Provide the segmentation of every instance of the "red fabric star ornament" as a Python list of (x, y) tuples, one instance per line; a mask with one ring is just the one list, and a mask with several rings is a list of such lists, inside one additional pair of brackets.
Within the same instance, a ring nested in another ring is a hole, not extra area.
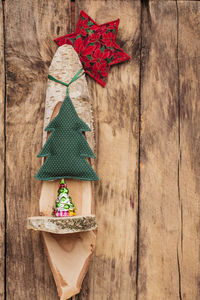
[(119, 19), (105, 24), (99, 25), (90, 17), (83, 11), (81, 11), (75, 32), (55, 39), (56, 44), (60, 46), (67, 44), (72, 45), (78, 54), (82, 63), (85, 72), (95, 79), (96, 81), (104, 87), (106, 85), (106, 81), (111, 64), (112, 65), (117, 64), (121, 62), (129, 60), (130, 58), (119, 46), (115, 41), (118, 29)]

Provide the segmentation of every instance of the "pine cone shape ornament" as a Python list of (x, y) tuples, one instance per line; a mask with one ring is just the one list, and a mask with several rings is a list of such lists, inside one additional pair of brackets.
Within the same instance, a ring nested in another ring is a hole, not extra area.
[(68, 189), (64, 180), (65, 179), (62, 179), (59, 186), (57, 199), (56, 199), (54, 208), (53, 213), (56, 217), (60, 217), (75, 216), (76, 214), (76, 209), (73, 202), (72, 203), (72, 199), (69, 195), (69, 189)]

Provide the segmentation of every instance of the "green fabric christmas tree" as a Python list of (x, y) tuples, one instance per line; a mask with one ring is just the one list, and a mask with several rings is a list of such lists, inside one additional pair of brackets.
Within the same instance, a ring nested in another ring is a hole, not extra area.
[(67, 95), (62, 104), (58, 114), (48, 125), (45, 130), (52, 132), (47, 141), (38, 155), (38, 157), (48, 157), (35, 176), (38, 180), (45, 181), (67, 178), (72, 178), (82, 180), (98, 180), (98, 176), (86, 160), (87, 157), (91, 158), (95, 158), (95, 156), (82, 133), (90, 130), (86, 123), (81, 120), (77, 114), (67, 91)]

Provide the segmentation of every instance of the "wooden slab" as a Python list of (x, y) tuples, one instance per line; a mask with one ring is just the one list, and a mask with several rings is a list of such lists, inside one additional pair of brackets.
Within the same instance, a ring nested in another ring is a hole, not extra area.
[(7, 239), (6, 250), (6, 300), (35, 299), (39, 300), (50, 299), (58, 299), (56, 288), (42, 245), (40, 235), (26, 229), (26, 217), (38, 214), (39, 210), (40, 182), (33, 178), (42, 163), (36, 157), (42, 147), (42, 139), (47, 76), (50, 63), (57, 48), (53, 40), (58, 34), (63, 34), (71, 31), (70, 16), (71, 9), (69, 0), (62, 2), (50, 0), (36, 1), (28, 0), (4, 1), (5, 8), (6, 40), (6, 68), (7, 72), (6, 89), (7, 96), (6, 109), (6, 147), (7, 151), (6, 158), (6, 196), (7, 216), (6, 233)]
[(200, 57), (199, 53), (200, 47), (200, 2), (179, 2), (177, 7), (179, 16), (178, 21), (178, 55), (179, 77), (179, 96), (180, 118), (180, 134), (179, 157), (179, 238), (178, 257), (180, 278), (179, 285), (179, 291), (182, 299), (200, 299), (200, 289), (199, 287), (200, 273), (199, 263), (200, 259), (200, 229), (199, 225), (200, 215), (200, 128)]
[(81, 1), (75, 1), (76, 21), (82, 8), (99, 24), (120, 18), (119, 30), (117, 36), (117, 43), (132, 57), (130, 61), (111, 67), (105, 89), (103, 88), (87, 75), (88, 86), (94, 105), (97, 148), (97, 157), (95, 161), (100, 181), (95, 184), (95, 192), (96, 214), (98, 222), (98, 235), (95, 255), (91, 264), (87, 278), (84, 282), (82, 292), (78, 297), (82, 300), (106, 300), (110, 299), (121, 300), (130, 300), (135, 299), (136, 291), (137, 245), (137, 220), (138, 198), (138, 137), (139, 121), (138, 117), (139, 71), (140, 14), (140, 1), (91, 1), (87, 0)]
[(0, 299), (4, 299), (5, 294), (4, 287), (5, 287), (4, 283), (5, 277), (4, 279), (5, 273), (5, 199), (5, 173), (4, 175), (5, 169), (5, 134), (4, 129), (5, 129), (4, 125), (5, 107), (5, 68), (4, 45), (4, 30), (3, 9), (2, 4), (4, 3), (0, 1), (0, 167), (1, 165), (0, 172), (0, 229), (1, 227), (0, 236)]
[[(29, 219), (27, 228), (39, 230), (44, 229), (42, 233), (44, 245), (46, 252), (57, 287), (58, 292), (60, 299), (66, 300), (80, 291), (82, 281), (86, 273), (95, 244), (96, 235), (91, 231), (97, 227), (95, 217), (91, 215), (93, 206), (92, 203), (93, 200), (92, 181), (70, 180), (69, 178), (66, 182), (79, 216), (70, 218), (57, 218), (51, 217), (52, 213), (52, 208), (57, 197), (57, 192), (59, 184), (58, 180), (47, 182), (43, 181), (41, 186), (40, 207), (40, 214), (48, 217), (35, 217)], [(78, 56), (73, 48), (68, 45), (63, 45), (57, 49), (50, 66), (49, 70), (49, 74), (58, 79), (64, 82), (69, 82), (82, 67), (79, 60)], [(89, 126), (93, 126), (92, 121), (92, 113), (85, 76), (84, 74), (81, 78), (74, 82), (69, 90), (70, 98), (72, 92), (73, 98), (73, 102), (77, 110), (79, 117), (83, 119)], [(44, 129), (48, 124), (58, 113), (61, 105), (61, 101), (66, 97), (66, 87), (53, 81), (48, 80), (45, 106), (44, 125)], [(73, 246), (69, 247), (70, 239), (65, 233), (85, 231), (90, 230), (87, 234), (82, 233), (73, 235)], [(53, 239), (47, 232), (61, 233), (60, 237), (56, 236)], [(94, 134), (90, 132), (90, 142), (94, 149)], [(45, 139), (48, 136), (44, 135)], [(85, 247), (88, 249), (86, 252)], [(63, 266), (63, 260), (65, 263)]]
[(52, 270), (57, 287), (60, 300), (65, 300), (76, 294), (80, 292), (82, 281), (85, 276), (88, 266), (90, 260), (94, 250), (93, 248), (95, 244), (96, 236), (93, 232), (85, 232), (83, 233), (79, 233), (67, 234), (64, 238), (60, 235), (48, 233), (43, 233), (44, 244), (45, 250), (47, 256)]
[(87, 216), (83, 216), (63, 217), (51, 217), (46, 216), (32, 217), (28, 218), (27, 223), (27, 228), (30, 229), (58, 234), (63, 234), (79, 232), (94, 230), (97, 228), (96, 217), (97, 216), (91, 215)]
[(152, 299), (156, 300), (165, 299), (181, 299), (179, 287), (181, 279), (179, 255), (178, 251), (180, 240), (180, 220), (181, 212), (179, 196), (178, 178), (179, 166), (179, 112), (178, 81), (177, 46), (177, 12), (176, 3), (172, 1), (165, 2), (150, 2), (148, 6), (143, 6), (142, 39), (142, 67), (141, 74), (142, 78), (141, 95), (141, 152), (140, 160), (141, 164), (140, 177), (140, 202), (139, 245), (138, 299)]

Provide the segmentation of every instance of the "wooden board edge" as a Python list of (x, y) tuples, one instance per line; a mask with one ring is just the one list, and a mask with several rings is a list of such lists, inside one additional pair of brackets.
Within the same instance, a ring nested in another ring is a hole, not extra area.
[(6, 235), (5, 228), (6, 224), (5, 223), (5, 124), (5, 82), (5, 64), (4, 45), (5, 41), (4, 40), (4, 10), (3, 6), (4, 4), (1, 0), (0, 5), (0, 166), (1, 164), (0, 173), (0, 197), (1, 201), (0, 206), (0, 225), (1, 229), (0, 238), (0, 298), (3, 300), (5, 297), (5, 286), (4, 282), (6, 279), (4, 278), (5, 274), (5, 233)]

